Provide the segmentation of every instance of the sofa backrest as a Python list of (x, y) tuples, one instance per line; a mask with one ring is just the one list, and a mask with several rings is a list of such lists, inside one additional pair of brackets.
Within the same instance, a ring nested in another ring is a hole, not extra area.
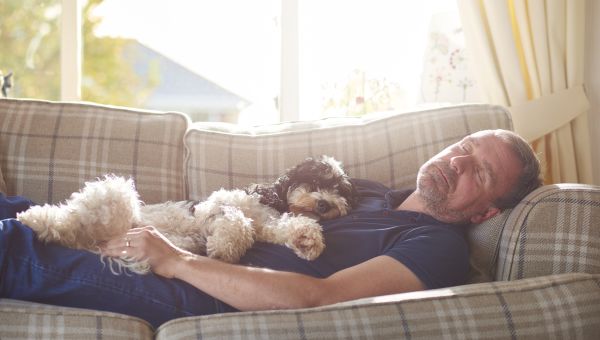
[(401, 114), (395, 113), (320, 120), (311, 122), (296, 122), (243, 129), (233, 124), (195, 123), (185, 135), (185, 144), (188, 152), (185, 163), (187, 190), (191, 199), (204, 199), (213, 191), (222, 188), (243, 187), (251, 183), (261, 183), (273, 181), (288, 168), (307, 157), (325, 154), (340, 160), (351, 177), (377, 180), (392, 188), (414, 187), (417, 171), (421, 164), (448, 145), (475, 131), (487, 129), (513, 129), (509, 113), (501, 106), (471, 104)]
[(182, 166), (184, 157), (183, 136), (189, 124), (189, 119), (181, 113), (158, 113), (147, 111), (126, 109), (88, 103), (61, 103), (36, 100), (10, 99), (0, 99), (0, 169), (4, 179), (6, 192), (10, 195), (24, 195), (38, 203), (57, 203), (69, 197), (71, 193), (80, 189), (85, 181), (89, 181), (108, 173), (133, 177), (143, 200), (152, 203), (168, 200), (180, 200), (185, 198)]
[[(475, 131), (486, 129), (513, 129), (508, 110), (499, 106), (474, 104), (403, 113), (386, 113), (361, 117), (331, 118), (308, 122), (296, 122), (245, 128), (232, 124), (208, 122), (191, 124), (184, 114), (176, 113), (160, 113), (87, 103), (64, 103), (30, 100), (0, 99), (0, 190), (12, 195), (24, 195), (39, 203), (58, 203), (81, 188), (84, 182), (109, 173), (133, 177), (142, 199), (148, 203), (186, 199), (202, 199), (221, 187), (230, 188), (274, 180), (287, 169), (307, 157), (327, 154), (341, 161), (351, 177), (374, 179), (393, 188), (413, 188), (419, 166), (446, 146)], [(494, 219), (470, 229), (468, 236), (472, 251), (472, 281), (486, 281), (494, 278), (498, 261), (498, 247), (509, 211)]]

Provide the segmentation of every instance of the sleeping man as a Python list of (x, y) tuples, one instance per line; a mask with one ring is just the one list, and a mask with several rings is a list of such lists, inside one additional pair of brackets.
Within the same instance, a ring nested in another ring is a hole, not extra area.
[(377, 182), (357, 179), (353, 180), (359, 192), (359, 204), (349, 215), (322, 223), (326, 247), (321, 256), (312, 261), (300, 259), (288, 247), (257, 242), (237, 264), (229, 264), (187, 252), (174, 246), (152, 226), (134, 229), (106, 243), (102, 250), (104, 256), (128, 256), (149, 262), (153, 275), (115, 275), (98, 261), (98, 255), (51, 244), (41, 244), (29, 228), (12, 218), (18, 212), (27, 209), (31, 203), (23, 197), (0, 197), (0, 216), (3, 220), (0, 230), (0, 297), (67, 306), (112, 311), (136, 316), (148, 320), (154, 327), (178, 317), (240, 311), (298, 308), (324, 305), (352, 299), (465, 284), (468, 271), (468, 247), (463, 235), (467, 224), (480, 223), (517, 204), (527, 194), (541, 185), (539, 162), (528, 143), (513, 132), (502, 130), (487, 130), (474, 133), (449, 146), (419, 168), (415, 190), (405, 191), (392, 190)]

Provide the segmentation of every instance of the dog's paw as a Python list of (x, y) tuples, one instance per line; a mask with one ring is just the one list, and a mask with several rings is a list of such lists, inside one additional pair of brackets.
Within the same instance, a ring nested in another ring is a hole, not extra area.
[(230, 263), (237, 263), (243, 254), (242, 252), (231, 244), (223, 244), (222, 241), (217, 238), (213, 237), (208, 237), (206, 245), (207, 251), (207, 256), (211, 258)]
[(208, 227), (213, 232), (206, 238), (206, 252), (208, 257), (231, 263), (237, 263), (239, 260), (252, 245), (254, 241), (254, 231), (252, 227), (252, 220), (244, 216), (241, 210), (233, 207), (221, 207), (222, 211), (222, 215), (216, 216)]
[(308, 260), (314, 260), (321, 254), (325, 247), (321, 227), (315, 222), (311, 222), (294, 227), (290, 233), (288, 242), (285, 244), (291, 249), (301, 258)]

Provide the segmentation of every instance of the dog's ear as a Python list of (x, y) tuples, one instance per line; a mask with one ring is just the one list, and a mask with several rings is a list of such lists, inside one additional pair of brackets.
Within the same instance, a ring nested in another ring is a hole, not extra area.
[(324, 162), (328, 163), (330, 168), (332, 172), (336, 178), (336, 181), (340, 195), (343, 196), (351, 207), (355, 207), (358, 202), (358, 193), (351, 179), (346, 172), (342, 163), (332, 157), (326, 156), (321, 156)]
[(290, 176), (288, 172), (285, 173), (285, 174), (281, 176), (274, 182), (273, 187), (274, 190), (286, 206), (286, 210), (287, 208), (287, 195), (290, 185)]
[(351, 204), (349, 204), (353, 207), (355, 207), (358, 205), (359, 199), (359, 195), (357, 190), (355, 186), (350, 181), (351, 185), (350, 193), (351, 199)]
[(344, 174), (337, 179), (337, 185), (339, 194), (346, 199), (346, 200), (351, 207), (355, 207), (358, 202), (358, 193), (355, 186), (352, 182), (350, 177), (344, 173)]
[(287, 205), (286, 196), (280, 193), (278, 183), (274, 183), (272, 184), (252, 184), (246, 188), (246, 193), (251, 194), (258, 194), (260, 198), (260, 203), (272, 207), (280, 212), (284, 212), (288, 209)]

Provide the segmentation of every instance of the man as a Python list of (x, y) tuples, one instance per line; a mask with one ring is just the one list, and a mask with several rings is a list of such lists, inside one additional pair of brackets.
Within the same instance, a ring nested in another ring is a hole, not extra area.
[(51, 245), (40, 247), (29, 229), (7, 219), (0, 237), (0, 274), (0, 296), (64, 305), (109, 310), (138, 316), (146, 319), (156, 326), (174, 317), (225, 312), (239, 310), (256, 310), (318, 306), (358, 298), (464, 284), (468, 270), (468, 250), (463, 234), (465, 224), (480, 223), (498, 214), (502, 209), (516, 205), (526, 194), (541, 185), (539, 163), (529, 145), (514, 133), (502, 130), (489, 130), (473, 134), (448, 147), (423, 165), (419, 170), (416, 189), (412, 192), (393, 191), (378, 183), (355, 179), (361, 197), (359, 205), (350, 215), (335, 220), (323, 222), (326, 249), (318, 259), (311, 261), (300, 260), (287, 248), (275, 245), (258, 243), (240, 261), (242, 265), (234, 265), (191, 254), (175, 247), (151, 226), (129, 230), (127, 234), (108, 242), (102, 250), (105, 256), (127, 255), (134, 258), (147, 260), (156, 275), (140, 276), (116, 276), (99, 266), (96, 255)]

